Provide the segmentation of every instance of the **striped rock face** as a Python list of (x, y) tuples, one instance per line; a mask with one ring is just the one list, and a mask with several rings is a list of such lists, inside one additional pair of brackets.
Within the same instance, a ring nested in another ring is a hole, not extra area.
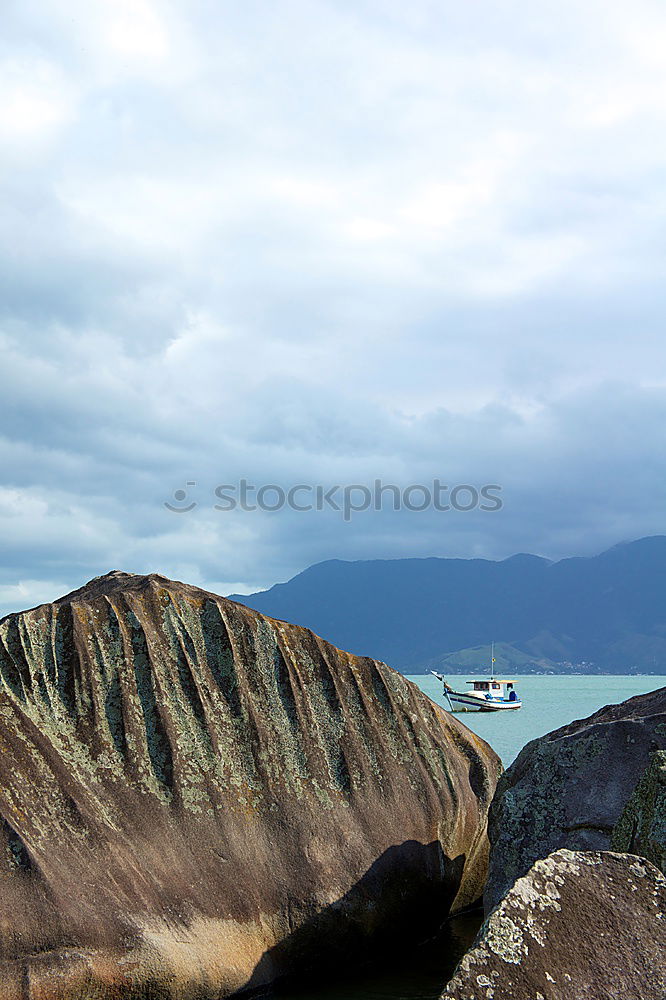
[(42, 1000), (142, 997), (218, 997), (269, 983), (286, 974), (316, 971), (390, 948), (394, 939), (430, 935), (447, 915), (480, 897), (487, 868), (486, 815), (501, 765), (488, 746), (387, 665), (340, 651), (304, 629), (271, 619), (215, 595), (157, 576), (142, 577), (113, 572), (50, 605), (7, 617), (0, 624), (0, 998)]

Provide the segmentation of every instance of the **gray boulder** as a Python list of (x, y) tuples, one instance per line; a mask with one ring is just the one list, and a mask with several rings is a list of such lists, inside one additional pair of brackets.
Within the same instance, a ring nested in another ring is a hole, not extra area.
[(653, 754), (649, 765), (639, 782), (612, 833), (611, 846), (618, 851), (628, 851), (648, 859), (666, 875), (666, 751), (658, 751)]
[(648, 764), (654, 751), (666, 748), (666, 687), (631, 699), (617, 705), (607, 706), (586, 719), (576, 721), (528, 744), (500, 779), (489, 814), (489, 836), (491, 844), (489, 875), (484, 896), (486, 914), (494, 907), (518, 878), (524, 875), (535, 861), (563, 847), (573, 850), (606, 850), (610, 848), (612, 833)]
[(443, 996), (447, 1000), (634, 1000), (664, 1000), (666, 989), (666, 879), (649, 861), (632, 855), (606, 852), (573, 852), (563, 849), (535, 863), (526, 876), (519, 879), (484, 923), (474, 946), (463, 958)]

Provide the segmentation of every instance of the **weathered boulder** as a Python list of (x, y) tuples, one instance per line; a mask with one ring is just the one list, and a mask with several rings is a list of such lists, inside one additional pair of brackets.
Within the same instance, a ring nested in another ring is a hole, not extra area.
[(271, 982), (283, 974), (364, 956), (402, 936), (429, 935), (444, 917), (480, 897), (487, 867), (486, 813), (501, 765), (488, 746), (387, 665), (339, 651), (305, 629), (274, 620), (213, 594), (157, 576), (142, 577), (114, 572), (49, 605), (9, 616), (0, 623), (0, 997), (48, 1000), (141, 997), (218, 997)]
[(656, 751), (652, 756), (648, 767), (638, 783), (620, 818), (612, 831), (611, 846), (613, 850), (637, 854), (648, 859), (666, 875), (666, 751)]
[(443, 995), (446, 1000), (584, 1000), (663, 1000), (666, 994), (666, 879), (649, 861), (632, 855), (606, 852), (574, 852), (562, 849), (535, 863), (527, 874), (519, 879), (485, 921), (474, 947), (465, 955)]
[(576, 721), (527, 744), (516, 760), (501, 777), (490, 811), (489, 828), (491, 851), (488, 881), (484, 896), (486, 914), (498, 902), (519, 876), (524, 875), (535, 861), (562, 847), (572, 850), (604, 850), (610, 848), (612, 831), (655, 750), (666, 748), (666, 687), (615, 705), (607, 706), (586, 719)]

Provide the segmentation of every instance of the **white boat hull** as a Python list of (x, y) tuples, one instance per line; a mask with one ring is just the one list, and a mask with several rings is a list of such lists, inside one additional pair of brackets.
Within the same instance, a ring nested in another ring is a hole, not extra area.
[(522, 702), (518, 699), (513, 701), (496, 699), (496, 700), (475, 697), (464, 693), (451, 692), (446, 694), (454, 712), (466, 712), (471, 711), (490, 712), (508, 710), (516, 710), (522, 707)]
[[(511, 710), (516, 710), (522, 707), (522, 701), (518, 698), (513, 686), (514, 680), (490, 678), (473, 680), (467, 682), (474, 685), (474, 691), (462, 693), (454, 691), (439, 672), (431, 670), (432, 674), (443, 684), (444, 695), (452, 712), (466, 712), (470, 711), (489, 712)], [(489, 690), (491, 683), (493, 691), (499, 691), (501, 695), (491, 695)], [(510, 689), (510, 696), (506, 696)]]

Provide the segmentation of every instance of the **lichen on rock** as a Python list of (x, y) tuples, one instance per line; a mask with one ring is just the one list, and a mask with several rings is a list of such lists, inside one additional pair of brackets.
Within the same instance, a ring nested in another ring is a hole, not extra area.
[(608, 852), (574, 852), (562, 849), (537, 862), (518, 880), (488, 916), (471, 950), (464, 956), (443, 995), (443, 1000), (570, 1000), (574, 998), (639, 998), (643, 1000), (663, 1000), (666, 990), (666, 879), (649, 861), (630, 855)]
[(518, 878), (525, 874), (534, 862), (563, 847), (572, 850), (604, 850), (610, 848), (613, 831), (654, 751), (666, 748), (666, 687), (648, 694), (637, 696), (619, 705), (607, 706), (587, 719), (574, 722), (527, 744), (514, 762), (501, 777), (490, 809), (489, 826), (491, 853), (488, 880), (484, 896), (486, 913), (492, 909)]
[(0, 996), (33, 995), (48, 1000), (136, 997), (223, 997), (243, 988), (261, 987), (286, 974), (333, 965), (391, 947), (395, 939), (431, 935), (447, 915), (479, 898), (487, 870), (486, 816), (500, 769), (499, 759), (487, 745), (386, 664), (342, 652), (305, 629), (263, 616), (237, 603), (165, 578), (112, 572), (55, 602), (0, 621)]
[(639, 780), (633, 793), (612, 832), (611, 843), (613, 850), (625, 851), (646, 857), (666, 875), (666, 751), (661, 750), (653, 753), (646, 771)]

